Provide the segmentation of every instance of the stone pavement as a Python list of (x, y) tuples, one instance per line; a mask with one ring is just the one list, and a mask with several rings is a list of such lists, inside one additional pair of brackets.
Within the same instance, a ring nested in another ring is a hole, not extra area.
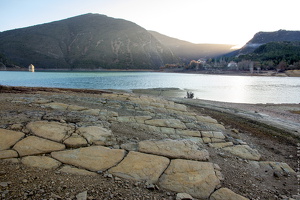
[[(18, 159), (25, 165), (47, 169), (52, 168), (64, 173), (96, 176), (103, 173), (108, 173), (118, 177), (140, 181), (145, 181), (151, 184), (155, 184), (165, 189), (180, 193), (187, 193), (195, 198), (216, 200), (227, 199), (243, 200), (247, 199), (222, 186), (223, 175), (219, 166), (211, 162), (207, 148), (216, 148), (245, 160), (252, 160), (251, 164), (257, 167), (270, 167), (291, 174), (295, 173), (287, 164), (283, 163), (264, 162), (260, 161), (261, 156), (258, 151), (252, 148), (243, 141), (235, 140), (227, 135), (224, 126), (208, 116), (200, 116), (188, 110), (186, 106), (158, 98), (143, 96), (138, 96), (131, 94), (107, 93), (100, 96), (98, 102), (102, 106), (98, 109), (56, 102), (52, 102), (46, 99), (34, 98), (24, 98), (16, 99), (12, 102), (38, 106), (71, 113), (77, 117), (72, 123), (60, 120), (58, 116), (44, 116), (39, 119), (20, 124), (13, 124), (6, 129), (0, 129), (0, 159)], [(146, 140), (135, 142), (121, 143), (110, 128), (111, 123), (125, 124), (148, 133), (158, 134), (164, 139)], [(120, 109), (126, 109), (126, 116)], [(99, 117), (94, 120), (94, 116)]]

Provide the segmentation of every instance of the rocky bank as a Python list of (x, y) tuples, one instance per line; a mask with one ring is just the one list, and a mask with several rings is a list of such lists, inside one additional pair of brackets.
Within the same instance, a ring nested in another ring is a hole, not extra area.
[[(289, 152), (288, 158), (269, 151), (264, 156), (264, 149), (235, 129), (231, 129), (211, 117), (184, 105), (158, 97), (113, 91), (105, 91), (50, 89), (25, 89), (17, 90), (11, 89), (2, 90), (1, 96), (0, 127), (0, 193), (2, 199), (208, 199), (212, 200), (247, 199), (282, 199), (297, 198), (297, 181), (295, 169), (296, 149)], [(82, 179), (83, 183), (77, 183), (78, 179)], [(101, 190), (96, 186), (101, 183)], [(50, 182), (42, 181), (51, 178)], [(22, 170), (28, 177), (24, 177)]]

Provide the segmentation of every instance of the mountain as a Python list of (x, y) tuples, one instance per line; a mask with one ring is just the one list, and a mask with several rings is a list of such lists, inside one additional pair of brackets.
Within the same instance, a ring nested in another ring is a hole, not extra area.
[(222, 55), (233, 51), (231, 48), (235, 45), (219, 44), (196, 44), (181, 40), (164, 35), (154, 31), (148, 31), (156, 38), (165, 46), (171, 49), (174, 54), (178, 56), (181, 60), (182, 61), (186, 63), (191, 61), (192, 60), (197, 60), (201, 58), (214, 57)]
[(244, 55), (239, 56), (239, 60), (245, 60), (260, 61), (258, 62), (263, 63), (269, 61), (270, 61), (276, 65), (280, 63), (282, 61), (286, 62), (288, 65), (292, 65), (300, 60), (300, 41), (285, 41), (281, 42), (271, 42), (264, 44), (260, 46), (251, 53)]
[(151, 34), (148, 31), (134, 23), (121, 19), (117, 19), (98, 14), (86, 14), (66, 19), (45, 24), (2, 32), (0, 32), (0, 53), (20, 66), (26, 67), (30, 64), (34, 64), (37, 69), (70, 69), (72, 70), (79, 69), (156, 69), (168, 63), (177, 63), (178, 59), (171, 50), (162, 44)]
[(271, 42), (275, 42), (292, 41), (290, 42), (296, 41), (300, 41), (300, 31), (294, 31), (278, 30), (280, 31), (270, 32), (260, 32), (256, 33), (252, 39), (248, 42), (238, 51), (237, 55), (241, 55), (251, 53), (260, 46), (267, 43)]

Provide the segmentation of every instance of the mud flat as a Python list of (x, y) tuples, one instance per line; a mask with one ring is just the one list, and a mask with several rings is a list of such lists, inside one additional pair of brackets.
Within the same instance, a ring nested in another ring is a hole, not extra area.
[[(130, 93), (119, 91), (10, 87), (1, 86), (0, 91), (0, 191), (1, 199), (188, 199), (279, 199), (298, 198), (296, 173), (297, 163), (297, 134), (291, 135), (288, 131), (282, 135), (282, 129), (255, 119), (244, 118), (236, 114), (253, 109), (243, 104), (237, 111), (234, 105), (220, 105), (216, 102), (191, 101), (187, 99), (179, 98), (170, 99), (165, 97)], [(253, 114), (276, 116), (268, 108), (253, 110)], [(295, 107), (291, 114), (283, 116), (297, 119), (299, 107)], [(221, 109), (235, 110), (234, 114), (230, 112), (225, 112)], [(265, 130), (271, 130), (276, 132), (269, 133)], [(221, 110), (212, 109), (219, 106)]]

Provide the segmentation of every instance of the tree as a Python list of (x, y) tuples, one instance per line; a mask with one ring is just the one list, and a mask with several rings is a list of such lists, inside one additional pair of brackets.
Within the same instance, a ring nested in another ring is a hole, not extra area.
[(287, 66), (287, 65), (286, 61), (281, 61), (277, 66), (277, 70), (278, 72), (282, 72), (286, 70)]
[(190, 60), (189, 66), (188, 64), (187, 69), (198, 69), (200, 64), (200, 62), (193, 60), (191, 62)]

